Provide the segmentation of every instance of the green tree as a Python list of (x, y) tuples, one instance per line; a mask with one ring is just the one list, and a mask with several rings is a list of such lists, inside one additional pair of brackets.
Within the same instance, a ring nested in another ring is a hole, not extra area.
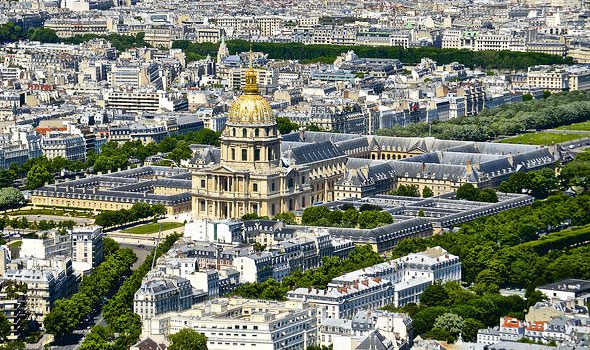
[(522, 100), (525, 101), (532, 101), (534, 99), (532, 95), (529, 93), (522, 95)]
[(478, 199), (479, 191), (476, 187), (469, 183), (467, 183), (462, 185), (458, 188), (456, 192), (456, 196), (458, 199), (462, 199), (470, 201), (475, 201)]
[(476, 200), (483, 202), (494, 203), (498, 202), (498, 198), (496, 193), (493, 189), (489, 188), (485, 188), (485, 189), (480, 190)]
[(190, 158), (192, 156), (192, 152), (187, 141), (179, 141), (176, 145), (175, 149), (169, 154), (169, 157), (178, 163), (182, 160)]
[(47, 167), (41, 164), (36, 164), (28, 171), (27, 176), (26, 185), (27, 189), (35, 189), (43, 186), (47, 183), (51, 183), (54, 178), (53, 174), (47, 169)]
[(5, 188), (0, 188), (0, 210), (10, 209), (19, 207), (25, 204), (25, 199), (22, 193), (18, 189), (11, 187)]
[(0, 312), (0, 339), (6, 341), (8, 336), (10, 335), (11, 329), (11, 325), (8, 319), (3, 312)]
[(302, 217), (302, 223), (305, 225), (313, 225), (319, 221), (323, 218), (327, 218), (330, 214), (330, 210), (325, 206), (314, 206), (306, 208), (303, 212)]
[(424, 198), (428, 198), (434, 196), (434, 194), (430, 187), (426, 186), (423, 189), (422, 193), (422, 197)]
[(35, 28), (30, 30), (27, 34), (28, 39), (32, 41), (39, 41), (45, 43), (56, 43), (60, 42), (60, 38), (56, 34), (54, 30), (47, 28)]
[(390, 193), (393, 195), (401, 196), (420, 197), (419, 189), (417, 185), (399, 185), (396, 190), (395, 190)]
[(8, 187), (12, 187), (13, 186), (17, 176), (16, 175), (15, 171), (11, 170), (0, 170), (0, 188)]
[(370, 211), (381, 211), (382, 209), (380, 206), (368, 203), (364, 203), (366, 204), (362, 204), (359, 208), (359, 212)]
[(464, 322), (463, 318), (453, 313), (445, 313), (445, 314), (438, 316), (434, 324), (434, 328), (442, 329), (449, 331), (453, 335), (458, 335), (463, 330), (464, 326)]
[(370, 229), (381, 226), (393, 223), (393, 218), (389, 213), (372, 210), (364, 211), (359, 214), (357, 221), (360, 228), (365, 229)]
[(282, 212), (284, 213), (277, 214), (273, 219), (278, 221), (282, 221), (286, 224), (291, 225), (296, 225), (297, 223), (295, 215), (291, 212)]
[(288, 134), (294, 130), (298, 130), (300, 126), (296, 123), (292, 122), (286, 117), (276, 117), (277, 128), (282, 135), (284, 135)]
[(426, 306), (444, 306), (448, 305), (449, 300), (449, 296), (445, 288), (439, 283), (434, 283), (427, 288), (420, 296), (420, 304)]
[(478, 320), (473, 318), (465, 318), (462, 330), (463, 340), (470, 342), (475, 342), (477, 339), (477, 334), (480, 329), (486, 328), (485, 324)]
[(169, 350), (207, 350), (207, 338), (202, 334), (193, 330), (188, 328), (184, 328), (178, 332), (168, 336), (170, 343)]

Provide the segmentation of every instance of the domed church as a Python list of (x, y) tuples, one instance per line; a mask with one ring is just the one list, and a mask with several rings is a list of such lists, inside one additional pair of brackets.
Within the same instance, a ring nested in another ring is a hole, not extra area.
[(193, 216), (197, 219), (216, 219), (239, 218), (245, 214), (252, 213), (270, 217), (283, 212), (301, 209), (309, 205), (311, 188), (308, 167), (303, 165), (298, 166), (292, 163), (286, 164), (281, 158), (281, 139), (271, 107), (267, 100), (259, 94), (256, 73), (252, 67), (252, 57), (245, 75), (246, 81), (243, 94), (235, 101), (229, 111), (228, 120), (221, 137), (221, 154), (219, 163), (195, 170), (192, 175), (192, 204)]

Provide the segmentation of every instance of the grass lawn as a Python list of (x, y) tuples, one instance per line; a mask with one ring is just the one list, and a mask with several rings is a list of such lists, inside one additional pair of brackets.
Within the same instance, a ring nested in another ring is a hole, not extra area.
[(586, 122), (577, 123), (560, 127), (556, 129), (565, 130), (584, 131), (590, 131), (590, 121), (586, 121)]
[[(122, 232), (126, 233), (139, 234), (150, 234), (157, 233), (159, 230), (160, 223), (150, 223), (122, 230)], [(172, 222), (162, 222), (162, 231), (168, 230), (184, 226), (184, 223)]]
[(561, 134), (546, 132), (535, 132), (533, 133), (529, 133), (523, 134), (505, 139), (499, 142), (504, 143), (517, 143), (521, 144), (542, 145), (549, 145), (573, 140), (578, 139), (584, 137), (584, 135), (572, 134)]
[(10, 216), (25, 215), (49, 215), (70, 217), (94, 218), (95, 217), (91, 212), (87, 211), (78, 211), (58, 209), (52, 210), (54, 209), (32, 209), (28, 210), (17, 210), (9, 212), (4, 213)]

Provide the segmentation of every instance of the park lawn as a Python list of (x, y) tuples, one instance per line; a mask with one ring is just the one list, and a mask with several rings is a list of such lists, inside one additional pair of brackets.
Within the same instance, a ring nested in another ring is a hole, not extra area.
[[(139, 234), (151, 234), (159, 232), (160, 223), (150, 223), (122, 230), (122, 232), (126, 233)], [(184, 223), (172, 222), (162, 222), (162, 231), (164, 231), (184, 226)]]
[(584, 121), (586, 122), (577, 123), (569, 125), (562, 126), (556, 129), (564, 130), (583, 131), (590, 131), (590, 121)]
[(533, 133), (529, 133), (523, 134), (505, 139), (499, 142), (504, 143), (516, 143), (520, 144), (541, 145), (548, 145), (560, 143), (577, 139), (584, 137), (584, 135), (574, 134), (564, 134), (545, 132), (535, 132)]
[(49, 215), (69, 217), (95, 218), (95, 215), (88, 211), (79, 211), (58, 209), (52, 210), (54, 209), (47, 209), (44, 208), (42, 209), (17, 210), (4, 213), (10, 216), (29, 215)]

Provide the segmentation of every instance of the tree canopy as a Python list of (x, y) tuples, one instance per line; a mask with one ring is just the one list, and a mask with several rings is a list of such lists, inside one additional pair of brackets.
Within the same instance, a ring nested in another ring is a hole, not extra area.
[(479, 141), (485, 141), (494, 139), (502, 135), (513, 135), (530, 130), (538, 130), (552, 128), (573, 123), (585, 121), (590, 113), (590, 92), (573, 91), (554, 94), (545, 99), (519, 102), (507, 104), (495, 109), (485, 109), (478, 115), (455, 118), (445, 121), (434, 121), (430, 124), (425, 122), (412, 122), (405, 125), (397, 125), (392, 128), (378, 130), (376, 134), (388, 136), (423, 137), (430, 135), (441, 139)]
[[(225, 42), (230, 52), (241, 52), (248, 51), (251, 44), (253, 50), (267, 53), (273, 59), (299, 60), (305, 63), (314, 62), (331, 63), (341, 54), (352, 50), (361, 57), (398, 59), (405, 64), (418, 64), (422, 58), (431, 58), (439, 64), (448, 64), (454, 62), (460, 62), (469, 67), (480, 67), (486, 69), (526, 69), (531, 66), (542, 64), (555, 64), (574, 63), (571, 58), (564, 58), (554, 55), (549, 55), (540, 53), (504, 51), (476, 51), (449, 49), (439, 49), (431, 47), (410, 48), (392, 47), (380, 47), (357, 45), (352, 46), (334, 45), (307, 45), (300, 43), (279, 43), (257, 42), (253, 43), (243, 40), (231, 40)], [(195, 60), (204, 58), (208, 55), (215, 56), (218, 50), (219, 44), (205, 43), (201, 44), (187, 41), (174, 41), (173, 48), (183, 49), (189, 62)]]
[(183, 328), (179, 332), (169, 335), (168, 337), (170, 344), (168, 348), (170, 350), (207, 350), (207, 337), (200, 333), (196, 331), (189, 328)]

